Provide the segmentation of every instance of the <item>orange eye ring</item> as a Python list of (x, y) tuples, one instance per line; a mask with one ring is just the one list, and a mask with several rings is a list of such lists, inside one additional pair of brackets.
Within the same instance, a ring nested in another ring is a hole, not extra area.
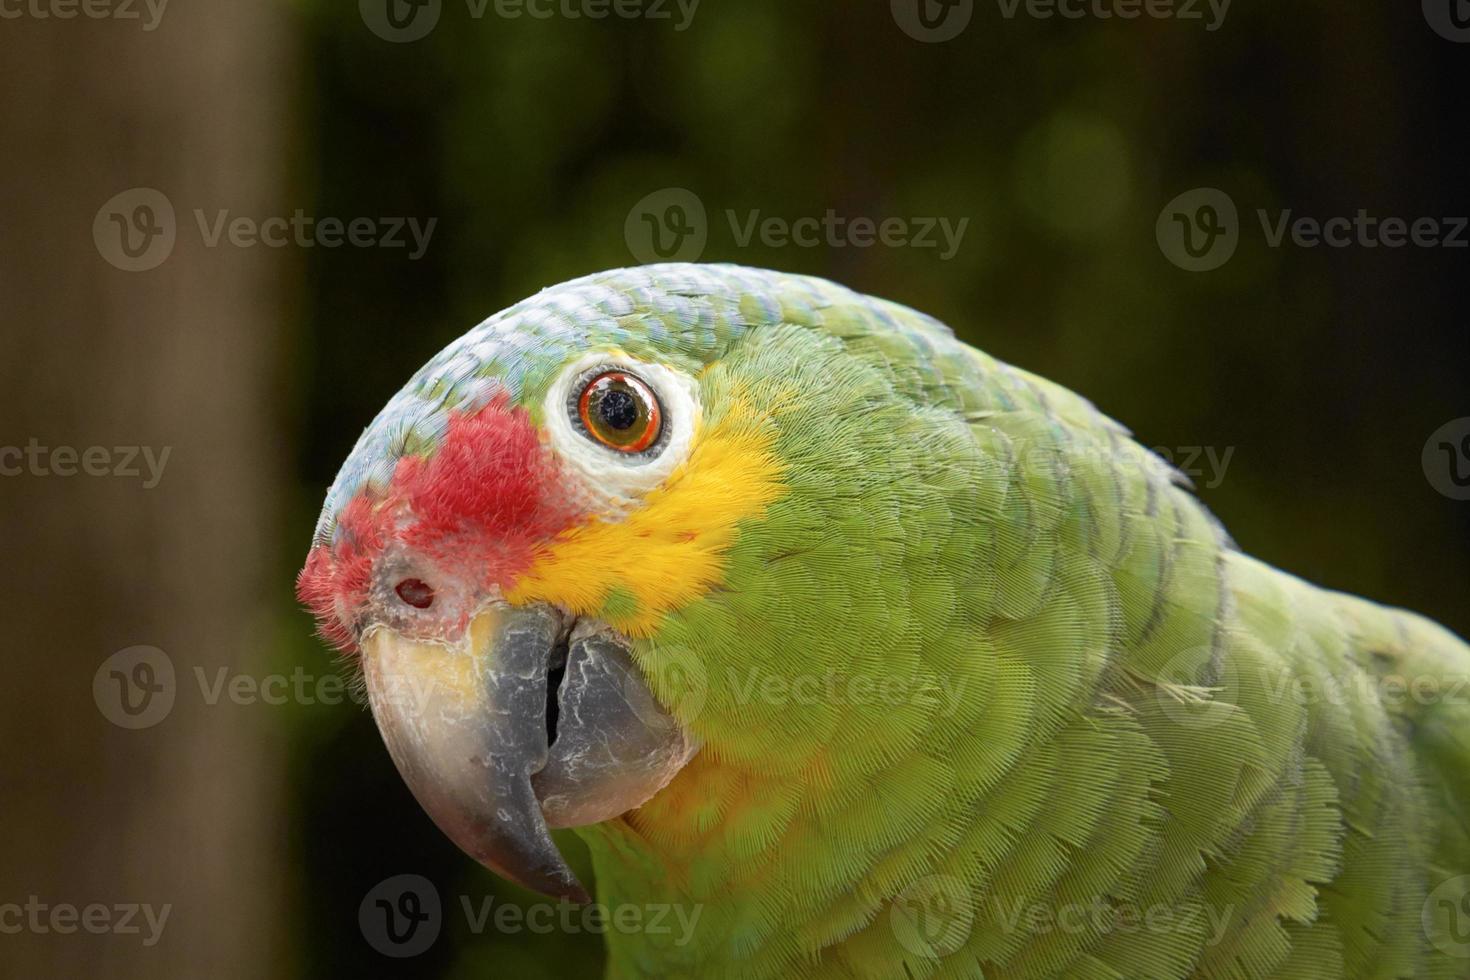
[(578, 398), (578, 416), (584, 431), (602, 445), (622, 453), (632, 454), (645, 451), (657, 442), (662, 432), (662, 408), (652, 389), (638, 377), (623, 371), (613, 370), (601, 373), (586, 382)]

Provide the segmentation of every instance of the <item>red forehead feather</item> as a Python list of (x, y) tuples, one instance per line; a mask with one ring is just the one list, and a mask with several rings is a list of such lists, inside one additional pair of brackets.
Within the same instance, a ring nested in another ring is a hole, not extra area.
[(351, 629), (342, 622), (337, 610), (353, 610), (366, 601), (375, 561), (395, 538), (414, 551), (477, 578), (479, 586), (507, 585), (533, 561), (534, 549), (577, 521), (581, 509), (563, 480), (560, 468), (542, 445), (536, 429), (523, 409), (510, 407), (503, 395), (474, 415), (452, 413), (444, 439), (431, 456), (400, 458), (386, 491), (363, 490), (340, 512), (335, 542), (314, 547), (297, 581), (298, 598), (316, 615), (325, 638), (341, 648), (351, 647)]

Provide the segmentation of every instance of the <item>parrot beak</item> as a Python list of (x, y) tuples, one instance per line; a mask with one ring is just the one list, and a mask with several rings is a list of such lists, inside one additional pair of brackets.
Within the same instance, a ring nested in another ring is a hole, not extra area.
[(612, 818), (645, 802), (671, 779), (694, 752), (690, 740), (650, 694), (623, 637), (597, 621), (577, 621), (547, 604), (516, 607), (497, 602), (476, 613), (458, 644), (411, 640), (384, 626), (371, 626), (362, 639), (363, 662), (373, 716), (400, 774), (436, 825), (469, 856), (507, 879), (550, 896), (586, 903), (590, 898), (553, 843), (547, 827), (582, 825)]

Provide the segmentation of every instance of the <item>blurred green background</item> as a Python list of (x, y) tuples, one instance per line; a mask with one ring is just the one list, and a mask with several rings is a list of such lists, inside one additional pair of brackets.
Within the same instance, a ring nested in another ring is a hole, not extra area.
[[(0, 896), (174, 903), (173, 920), (155, 948), (114, 936), (0, 935), (0, 975), (561, 977), (594, 974), (601, 959), (596, 934), (472, 934), (458, 900), (536, 901), (469, 864), (426, 820), (398, 779), (365, 709), (353, 704), (203, 704), (196, 690), (158, 728), (130, 733), (102, 720), (89, 694), (94, 669), (113, 651), (141, 642), (167, 650), (188, 689), (193, 670), (325, 675), (341, 670), (291, 596), (323, 492), (362, 426), (427, 357), (484, 317), (550, 283), (637, 261), (624, 230), (636, 204), (669, 187), (693, 191), (708, 214), (702, 258), (818, 274), (938, 315), (977, 347), (1076, 389), (1178, 462), (1205, 446), (1229, 467), (1201, 475), (1201, 495), (1247, 551), (1316, 582), (1417, 609), (1470, 635), (1470, 504), (1436, 493), (1420, 461), (1429, 434), (1470, 411), (1465, 249), (1270, 246), (1254, 215), (1445, 217), (1469, 214), (1462, 72), (1470, 47), (1437, 35), (1415, 4), (1235, 3), (1215, 31), (1204, 20), (1004, 17), (999, 3), (976, 3), (968, 27), (942, 44), (911, 37), (900, 4), (703, 0), (688, 21), (669, 3), (670, 19), (504, 16), (446, 0), (426, 37), (398, 44), (373, 31), (373, 3), (246, 3), (167, 8), (152, 31), (125, 22), (28, 16), (0, 22), (0, 152), (5, 153), (0, 293), (7, 364), (0, 365), (1, 443), (173, 445), (174, 468), (151, 496), (118, 481), (0, 480), (13, 679), (0, 698), (4, 843), (0, 843)], [(191, 212), (436, 221), (427, 249), (206, 246)], [(959, 249), (741, 244), (726, 216), (821, 217), (830, 209), (845, 217), (968, 220)], [(178, 211), (178, 245), (160, 267), (135, 274), (106, 263), (88, 231), (103, 201), (134, 186), (161, 189)], [(358, 906), (380, 880), (403, 872), (427, 876), (445, 901), (444, 933), (424, 955), (390, 961), (364, 940)], [(1222, 189), (1240, 209), (1240, 246), (1221, 268), (1193, 273), (1171, 264), (1154, 231), (1167, 202), (1199, 186)]]

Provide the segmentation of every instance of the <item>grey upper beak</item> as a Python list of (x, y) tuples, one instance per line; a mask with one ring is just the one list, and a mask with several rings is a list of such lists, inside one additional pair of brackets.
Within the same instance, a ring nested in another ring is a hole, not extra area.
[[(673, 777), (693, 752), (679, 725), (655, 702), (631, 656), (627, 641), (603, 624), (591, 621), (575, 623), (550, 605), (514, 607), (497, 602), (476, 614), (464, 639), (455, 645), (410, 640), (380, 625), (363, 636), (364, 666), (374, 718), (401, 774), (430, 817), (466, 853), (508, 879), (545, 894), (585, 903), (589, 897), (550, 839), (547, 825), (575, 826), (611, 818), (646, 801)], [(549, 704), (557, 705), (555, 742), (549, 736), (547, 718)], [(565, 674), (558, 691), (550, 688), (547, 679)]]

